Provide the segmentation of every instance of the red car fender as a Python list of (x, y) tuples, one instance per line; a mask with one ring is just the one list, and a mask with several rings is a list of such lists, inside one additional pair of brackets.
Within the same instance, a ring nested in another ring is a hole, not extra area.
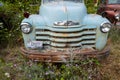
[(105, 17), (109, 19), (111, 23), (115, 23), (113, 22), (116, 21), (115, 16), (116, 12), (112, 11), (104, 11), (106, 12), (102, 12), (101, 14), (104, 18)]

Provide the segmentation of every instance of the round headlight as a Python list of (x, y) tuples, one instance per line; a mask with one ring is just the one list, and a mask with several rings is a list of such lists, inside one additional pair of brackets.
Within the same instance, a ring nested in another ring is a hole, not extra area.
[(21, 31), (26, 34), (30, 33), (32, 30), (32, 26), (28, 23), (21, 23)]
[(109, 32), (112, 26), (110, 23), (105, 23), (101, 24), (101, 27), (100, 28), (103, 33), (105, 33)]
[(115, 17), (115, 19), (120, 20), (120, 14), (116, 14)]

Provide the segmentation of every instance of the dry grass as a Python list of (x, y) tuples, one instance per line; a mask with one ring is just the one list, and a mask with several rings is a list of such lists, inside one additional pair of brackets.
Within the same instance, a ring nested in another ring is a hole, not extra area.
[(111, 48), (111, 52), (109, 56), (106, 60), (102, 61), (101, 64), (100, 70), (102, 74), (103, 78), (103, 80), (120, 80), (120, 29), (113, 29), (111, 32), (109, 37), (111, 41), (111, 46), (110, 44)]
[(112, 43), (111, 47), (112, 45), (111, 50), (111, 52), (109, 56), (106, 60), (102, 61), (101, 64), (100, 70), (102, 74), (103, 78), (103, 80), (120, 80), (120, 44), (115, 44), (113, 45)]

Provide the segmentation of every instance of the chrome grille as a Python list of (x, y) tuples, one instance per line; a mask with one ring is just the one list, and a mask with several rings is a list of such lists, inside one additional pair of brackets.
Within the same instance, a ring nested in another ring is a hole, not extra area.
[(38, 41), (42, 41), (44, 45), (50, 46), (56, 48), (65, 48), (78, 47), (82, 47), (80, 46), (85, 47), (95, 47), (96, 39), (96, 28), (88, 28), (82, 27), (84, 28), (79, 28), (75, 30), (74, 31), (74, 27), (73, 30), (69, 30), (67, 27), (67, 29), (61, 28), (56, 28), (55, 30), (49, 29), (44, 29), (36, 28), (36, 33), (35, 31), (36, 36), (36, 40)]

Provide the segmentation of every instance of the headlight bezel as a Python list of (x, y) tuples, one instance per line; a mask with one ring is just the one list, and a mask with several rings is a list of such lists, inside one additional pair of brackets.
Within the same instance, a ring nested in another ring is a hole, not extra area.
[(104, 33), (108, 33), (110, 30), (112, 26), (111, 23), (107, 22), (103, 22), (100, 27), (100, 31)]
[(120, 14), (118, 13), (116, 14), (115, 15), (115, 19), (119, 21), (120, 19)]
[[(20, 27), (21, 31), (25, 34), (27, 34), (31, 33), (33, 29), (31, 24), (27, 22), (23, 22), (25, 23), (21, 23)], [(27, 28), (29, 29), (26, 29), (26, 31), (23, 29)]]

